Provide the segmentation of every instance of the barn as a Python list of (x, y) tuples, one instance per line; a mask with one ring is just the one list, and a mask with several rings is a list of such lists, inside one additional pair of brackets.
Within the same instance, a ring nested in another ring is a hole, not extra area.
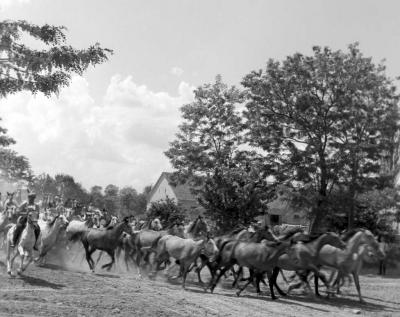
[(147, 204), (147, 209), (149, 209), (151, 203), (159, 201), (168, 198), (172, 200), (185, 210), (187, 216), (190, 220), (194, 220), (199, 215), (204, 213), (204, 208), (200, 206), (195, 196), (191, 193), (189, 183), (175, 185), (171, 180), (172, 173), (163, 172), (160, 176), (150, 192)]

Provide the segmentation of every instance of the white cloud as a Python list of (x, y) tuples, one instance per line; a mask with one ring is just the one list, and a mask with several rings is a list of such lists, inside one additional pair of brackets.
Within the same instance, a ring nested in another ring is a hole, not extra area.
[(100, 105), (90, 96), (87, 81), (80, 77), (73, 78), (70, 86), (62, 91), (58, 97), (47, 98), (40, 94), (34, 97), (27, 93), (10, 96), (3, 102), (0, 109), (1, 125), (9, 129), (9, 134), (17, 140), (15, 150), (29, 158), (36, 173), (45, 172), (52, 174), (62, 172), (72, 175), (87, 187), (98, 184), (103, 186), (112, 183), (120, 186), (131, 185), (140, 190), (146, 185), (154, 182), (162, 171), (171, 168), (163, 153), (168, 147), (168, 142), (173, 139), (180, 121), (179, 107), (193, 100), (193, 87), (183, 82), (179, 84), (177, 97), (164, 92), (153, 92), (146, 86), (136, 84), (131, 76), (124, 78), (113, 76)]
[(179, 77), (183, 75), (184, 71), (182, 68), (178, 67), (172, 67), (170, 71), (171, 74), (176, 76)]
[(23, 4), (28, 3), (31, 1), (29, 0), (0, 0), (0, 11), (1, 11), (13, 5), (19, 4)]

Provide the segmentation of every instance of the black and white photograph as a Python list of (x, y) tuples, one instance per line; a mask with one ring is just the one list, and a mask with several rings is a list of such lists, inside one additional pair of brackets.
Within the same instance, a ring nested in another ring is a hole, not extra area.
[(97, 316), (212, 317), (279, 317), (358, 316), (400, 317), (400, 0), (0, 0), (0, 316), (93, 317)]

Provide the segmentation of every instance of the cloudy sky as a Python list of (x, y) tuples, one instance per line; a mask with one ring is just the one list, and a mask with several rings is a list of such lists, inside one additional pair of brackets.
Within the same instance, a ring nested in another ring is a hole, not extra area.
[(0, 19), (24, 19), (37, 24), (65, 25), (68, 29), (68, 41), (71, 45), (82, 48), (99, 41), (103, 46), (113, 49), (115, 53), (107, 63), (88, 70), (83, 77), (75, 77), (69, 87), (63, 90), (57, 98), (33, 97), (27, 93), (18, 94), (0, 102), (1, 123), (17, 141), (16, 150), (29, 158), (35, 173), (47, 172), (53, 175), (60, 172), (72, 175), (87, 188), (96, 184), (104, 186), (111, 183), (120, 186), (131, 185), (140, 191), (146, 185), (154, 183), (162, 171), (172, 170), (163, 153), (173, 139), (180, 121), (179, 107), (193, 99), (192, 91), (194, 87), (213, 81), (216, 74), (221, 74), (226, 82), (237, 85), (246, 73), (263, 67), (269, 58), (282, 59), (295, 52), (310, 53), (313, 45), (327, 45), (335, 49), (345, 49), (349, 43), (359, 41), (362, 51), (378, 62), (385, 58), (389, 76), (400, 76), (400, 1), (388, 1), (347, 0), (339, 1), (301, 0), (285, 1), (157, 0), (136, 1), (132, 0), (0, 0)]

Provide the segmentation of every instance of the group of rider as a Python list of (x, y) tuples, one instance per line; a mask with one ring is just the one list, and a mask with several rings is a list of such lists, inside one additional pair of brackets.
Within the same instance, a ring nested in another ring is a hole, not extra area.
[[(18, 207), (15, 202), (11, 200), (7, 200), (4, 205), (4, 210), (8, 210), (10, 208), (14, 208), (16, 211), (15, 216), (18, 217), (12, 240), (10, 247), (14, 248), (18, 241), (28, 221), (28, 214), (31, 218), (36, 240), (34, 248), (37, 251), (36, 243), (40, 233), (40, 228), (37, 222), (39, 218), (40, 209), (39, 204), (35, 202), (36, 196), (35, 192), (28, 192), (27, 201), (24, 202)], [(99, 213), (99, 219), (100, 223), (106, 226), (111, 220), (111, 215), (104, 209), (100, 214), (90, 203), (88, 208), (80, 206), (77, 200), (75, 198), (72, 202), (72, 212), (68, 216), (72, 217), (75, 216), (79, 216), (84, 219)], [(43, 207), (45, 210), (45, 216), (48, 217), (55, 214), (63, 214), (67, 216), (66, 213), (67, 207), (66, 209), (60, 196), (56, 195), (53, 201), (48, 201)]]

